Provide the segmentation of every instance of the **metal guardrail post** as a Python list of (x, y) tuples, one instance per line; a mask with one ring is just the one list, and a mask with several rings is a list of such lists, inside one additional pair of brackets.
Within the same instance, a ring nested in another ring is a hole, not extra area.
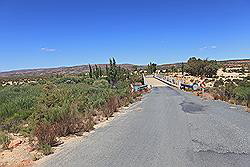
[(148, 88), (151, 88), (152, 86), (148, 84), (148, 83), (145, 78), (146, 78), (144, 74), (143, 75), (144, 85), (147, 85)]

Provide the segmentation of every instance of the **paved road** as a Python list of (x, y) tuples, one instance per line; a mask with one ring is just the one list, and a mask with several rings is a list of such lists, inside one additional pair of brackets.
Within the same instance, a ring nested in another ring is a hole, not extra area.
[(250, 128), (250, 113), (244, 112), (240, 106), (233, 107), (223, 102), (217, 101), (203, 101), (196, 97), (180, 91), (167, 87), (156, 88), (139, 103), (131, 108), (129, 112), (113, 120), (108, 126), (98, 129), (86, 139), (75, 142), (67, 147), (62, 151), (47, 158), (41, 166), (54, 167), (153, 167), (246, 167), (250, 167), (250, 144), (249, 140)]

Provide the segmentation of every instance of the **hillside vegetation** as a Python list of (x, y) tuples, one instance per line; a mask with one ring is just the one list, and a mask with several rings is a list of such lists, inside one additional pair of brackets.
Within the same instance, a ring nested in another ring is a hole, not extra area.
[(213, 95), (215, 99), (219, 99), (221, 100), (230, 102), (235, 104), (244, 105), (250, 108), (250, 80), (247, 79), (239, 80), (238, 79), (230, 80), (229, 79), (224, 81), (222, 79), (215, 81), (214, 86), (214, 87), (209, 89), (208, 91)]
[(57, 144), (57, 137), (64, 136), (82, 131), (88, 131), (92, 130), (95, 123), (102, 117), (108, 118), (121, 106), (125, 106), (132, 102), (137, 95), (139, 94), (131, 93), (130, 83), (143, 81), (141, 75), (131, 75), (127, 70), (117, 66), (115, 60), (111, 59), (109, 68), (108, 66), (103, 73), (100, 68), (92, 69), (88, 75), (83, 74), (66, 76), (52, 76), (32, 84), (10, 85), (0, 88), (0, 138), (7, 139), (4, 137), (8, 132), (19, 133), (25, 136), (27, 136), (38, 141), (38, 147), (45, 150), (50, 147)]

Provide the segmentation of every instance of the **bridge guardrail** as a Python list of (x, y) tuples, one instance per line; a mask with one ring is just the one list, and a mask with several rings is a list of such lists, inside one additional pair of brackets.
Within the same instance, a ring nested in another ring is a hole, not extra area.
[(197, 84), (196, 83), (192, 84), (184, 84), (184, 81), (180, 80), (178, 80), (174, 78), (167, 76), (162, 76), (164, 77), (158, 76), (154, 76), (154, 78), (155, 78), (171, 86), (172, 86), (176, 87), (180, 89), (185, 89), (186, 87), (189, 88), (193, 89), (195, 91), (201, 88), (202, 87)]
[(179, 81), (177, 81), (173, 78), (169, 77), (166, 77), (162, 78), (158, 76), (155, 76), (153, 77), (171, 86), (175, 87), (180, 88), (179, 83)]

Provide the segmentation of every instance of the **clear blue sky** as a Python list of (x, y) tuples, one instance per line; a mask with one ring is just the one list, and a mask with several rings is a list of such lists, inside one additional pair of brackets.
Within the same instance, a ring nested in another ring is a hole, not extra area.
[(64, 66), (93, 63), (107, 63), (109, 57), (115, 57), (119, 63), (124, 63), (145, 64), (152, 60), (158, 64), (185, 61), (190, 57), (195, 56), (203, 58), (216, 59), (250, 58), (250, 0), (66, 0), (0, 0), (0, 71), (28, 68)]

